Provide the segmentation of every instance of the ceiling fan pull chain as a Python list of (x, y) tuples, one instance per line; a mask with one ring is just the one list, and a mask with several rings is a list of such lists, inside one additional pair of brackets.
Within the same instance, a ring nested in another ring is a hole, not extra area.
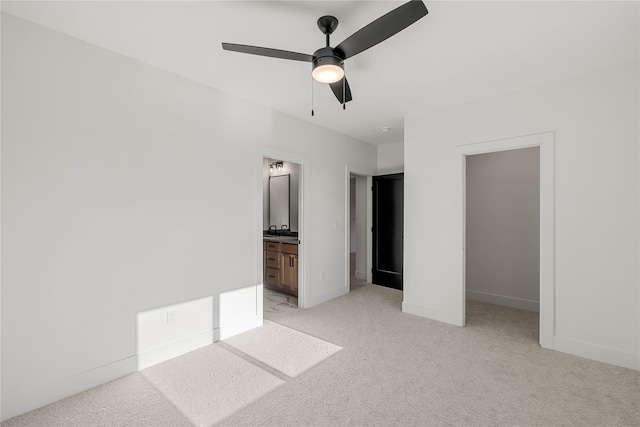
[(311, 77), (311, 115), (313, 118), (314, 114), (314, 90), (313, 77)]

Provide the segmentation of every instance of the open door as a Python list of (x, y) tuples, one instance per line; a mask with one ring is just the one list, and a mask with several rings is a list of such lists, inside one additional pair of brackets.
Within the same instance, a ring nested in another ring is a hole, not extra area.
[(403, 183), (404, 173), (378, 176), (373, 177), (373, 257), (372, 280), (375, 284), (401, 290), (403, 289)]

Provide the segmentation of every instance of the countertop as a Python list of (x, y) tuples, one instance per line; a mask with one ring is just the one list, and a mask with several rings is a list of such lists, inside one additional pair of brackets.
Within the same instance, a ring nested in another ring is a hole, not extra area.
[(284, 243), (295, 244), (299, 244), (298, 238), (294, 236), (280, 236), (268, 235), (264, 235), (263, 237), (263, 241), (267, 241)]

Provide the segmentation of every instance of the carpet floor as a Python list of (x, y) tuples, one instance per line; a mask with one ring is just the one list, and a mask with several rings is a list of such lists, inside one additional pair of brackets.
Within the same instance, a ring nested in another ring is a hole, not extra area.
[(467, 326), (460, 328), (400, 312), (402, 292), (360, 282), (353, 282), (350, 294), (309, 309), (281, 306), (276, 310), (265, 309), (265, 319), (302, 334), (307, 338), (329, 343), (336, 351), (291, 376), (244, 352), (241, 347), (223, 341), (4, 422), (1, 426), (91, 426), (98, 425), (173, 426), (190, 425), (257, 426), (495, 426), (640, 426), (640, 372), (613, 366), (541, 348), (538, 344), (538, 314), (471, 301), (467, 305)]

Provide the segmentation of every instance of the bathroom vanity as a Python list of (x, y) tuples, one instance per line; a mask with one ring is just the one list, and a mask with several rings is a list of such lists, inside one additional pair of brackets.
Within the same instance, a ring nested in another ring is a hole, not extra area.
[(276, 237), (270, 238), (265, 236), (263, 243), (264, 263), (264, 285), (269, 288), (298, 297), (298, 242), (297, 238)]

